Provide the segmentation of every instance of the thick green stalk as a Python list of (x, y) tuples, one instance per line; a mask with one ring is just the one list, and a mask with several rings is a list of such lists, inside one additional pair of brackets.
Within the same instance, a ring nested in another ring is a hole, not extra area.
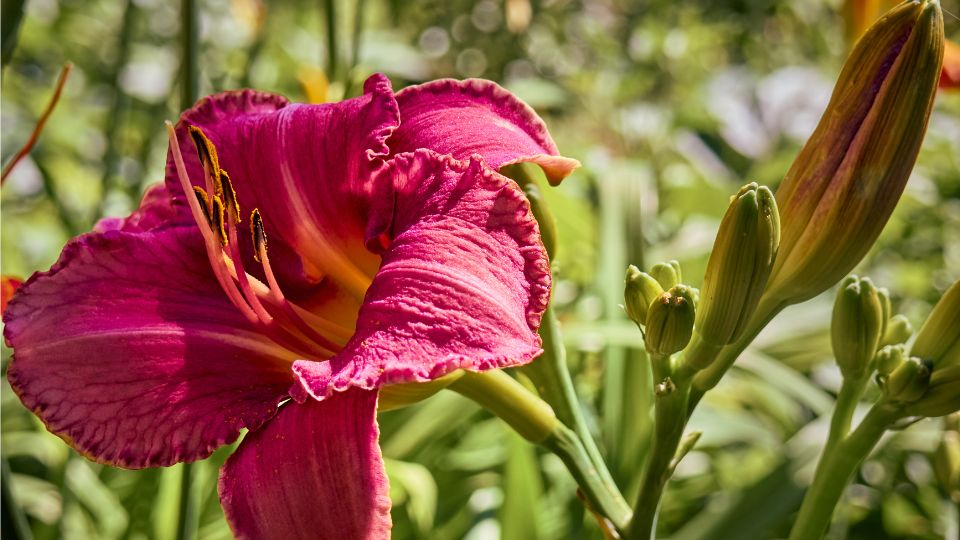
[(854, 412), (869, 378), (865, 377), (856, 380), (844, 379), (836, 400), (827, 441), (824, 447), (823, 456), (828, 455), (834, 446), (847, 435), (850, 429)]
[(548, 404), (504, 372), (496, 370), (482, 373), (468, 372), (447, 387), (476, 402), (503, 420), (528, 441), (541, 445), (555, 453), (565, 464), (592, 508), (606, 517), (619, 529), (623, 529), (630, 517), (630, 508), (618, 491), (611, 492), (577, 435), (558, 420), (553, 410)]
[[(559, 419), (576, 433), (608, 490), (619, 495), (619, 490), (600, 452), (584, 418), (569, 370), (559, 324), (551, 302), (543, 314), (539, 331), (544, 352), (536, 361), (520, 368), (521, 372), (529, 376), (537, 387), (539, 393), (556, 412)], [(554, 259), (556, 248), (556, 224), (551, 211), (540, 191), (537, 183), (523, 165), (514, 165), (503, 168), (503, 173), (516, 181), (524, 190), (530, 203), (532, 212), (539, 225), (543, 242), (549, 258)]]
[(501, 370), (494, 370), (481, 373), (466, 372), (447, 387), (478, 403), (490, 412), (503, 420), (528, 441), (539, 444), (548, 438), (559, 423), (551, 407), (525, 388), (517, 381)]
[(747, 328), (738, 340), (722, 348), (708, 367), (700, 371), (694, 376), (687, 411), (688, 416), (692, 414), (703, 395), (718, 384), (722, 377), (732, 366), (741, 353), (746, 349), (763, 329), (787, 305), (782, 303), (764, 298), (760, 302)]
[(542, 340), (544, 352), (542, 357), (520, 369), (529, 376), (546, 402), (552, 407), (560, 421), (572, 429), (580, 439), (587, 454), (608, 490), (618, 494), (619, 490), (602, 457), (583, 415), (566, 362), (566, 351), (563, 345), (558, 321), (551, 304), (544, 313), (539, 332)]
[(688, 397), (691, 380), (686, 378), (675, 381), (671, 380), (670, 357), (651, 355), (651, 360), (656, 388), (654, 405), (655, 411), (655, 425), (651, 449), (644, 467), (639, 495), (634, 507), (634, 516), (631, 521), (625, 537), (630, 540), (646, 540), (654, 537), (654, 527), (661, 497), (672, 470), (671, 464), (675, 457), (686, 425)]
[(877, 443), (887, 428), (897, 417), (896, 412), (886, 404), (881, 403), (874, 406), (861, 423), (850, 435), (839, 442), (829, 452), (825, 453), (811, 485), (804, 497), (800, 512), (788, 540), (817, 540), (822, 538), (845, 488), (853, 474)]

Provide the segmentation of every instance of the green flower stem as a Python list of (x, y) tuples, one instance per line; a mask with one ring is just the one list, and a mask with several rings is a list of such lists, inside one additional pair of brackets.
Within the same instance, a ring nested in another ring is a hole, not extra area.
[[(576, 433), (595, 468), (610, 492), (620, 496), (619, 490), (597, 446), (594, 438), (584, 418), (568, 367), (560, 327), (551, 302), (543, 315), (539, 331), (544, 351), (543, 355), (534, 362), (520, 368), (521, 372), (530, 377), (542, 397), (554, 410), (561, 421)], [(523, 165), (510, 165), (501, 170), (505, 175), (515, 180), (524, 190), (540, 228), (542, 241), (550, 259), (555, 257), (557, 239), (555, 219), (540, 190), (538, 184)]]
[(875, 446), (887, 428), (898, 416), (897, 411), (884, 403), (879, 403), (873, 407), (858, 427), (847, 437), (837, 443), (829, 452), (824, 454), (810, 487), (804, 497), (800, 512), (788, 540), (818, 540), (822, 537), (847, 484), (857, 468)]
[(630, 508), (618, 492), (610, 491), (576, 433), (560, 422), (549, 405), (503, 371), (495, 370), (482, 373), (467, 372), (448, 387), (481, 405), (489, 411), (503, 420), (528, 441), (541, 445), (555, 453), (565, 464), (576, 481), (592, 509), (604, 515), (619, 529), (623, 530), (630, 517)]
[(562, 342), (559, 324), (551, 305), (547, 309), (543, 316), (539, 333), (542, 339), (544, 352), (542, 356), (520, 370), (531, 378), (544, 400), (552, 407), (560, 421), (572, 429), (579, 438), (594, 467), (598, 472), (608, 491), (619, 493), (618, 488), (602, 457), (583, 415), (566, 362), (566, 352)]
[(854, 412), (869, 378), (866, 376), (859, 379), (844, 379), (836, 400), (827, 441), (824, 447), (823, 456), (827, 456), (840, 440), (848, 434), (850, 429)]
[(692, 414), (703, 395), (718, 384), (722, 377), (732, 366), (738, 357), (752, 342), (766, 326), (786, 305), (781, 302), (764, 298), (758, 306), (749, 325), (741, 336), (735, 342), (724, 347), (716, 354), (716, 358), (704, 369), (694, 376), (687, 410), (688, 417)]
[(654, 537), (654, 527), (662, 493), (672, 471), (687, 419), (688, 396), (691, 382), (690, 378), (682, 378), (675, 381), (671, 379), (670, 356), (651, 355), (655, 388), (655, 425), (651, 449), (643, 471), (640, 491), (634, 509), (634, 516), (630, 523), (625, 538), (632, 540), (647, 540)]
[(708, 367), (713, 363), (723, 347), (710, 344), (704, 341), (700, 335), (699, 332), (695, 331), (689, 344), (683, 352), (683, 358), (682, 369), (686, 372), (692, 373)]

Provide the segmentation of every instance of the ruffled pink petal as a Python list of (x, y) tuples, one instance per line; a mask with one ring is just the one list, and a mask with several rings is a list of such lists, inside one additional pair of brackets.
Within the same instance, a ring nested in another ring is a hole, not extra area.
[(222, 506), (234, 534), (240, 539), (345, 539), (356, 540), (389, 538), (391, 525), (389, 490), (378, 441), (379, 432), (376, 420), (376, 391), (351, 390), (323, 402), (308, 400), (305, 404), (290, 403), (283, 407), (277, 417), (259, 430), (249, 433), (221, 470), (219, 488)]
[(4, 315), (4, 334), (15, 353), (7, 374), (11, 385), (25, 405), (42, 419), (48, 429), (94, 460), (130, 468), (165, 465), (207, 457), (215, 448), (235, 440), (241, 428), (255, 428), (274, 414), (292, 380), (289, 366), (294, 356), (257, 333), (225, 297), (211, 271), (197, 226), (159, 228), (151, 232), (133, 233), (116, 230), (82, 236), (69, 243), (51, 271), (34, 274), (15, 294)]
[(401, 125), (388, 142), (392, 151), (397, 154), (423, 148), (430, 149), (442, 154), (449, 154), (461, 160), (479, 153), (491, 168), (497, 170), (506, 165), (523, 162), (532, 162), (541, 166), (552, 184), (557, 184), (580, 165), (577, 160), (561, 156), (544, 123), (534, 111), (510, 92), (491, 81), (479, 79), (456, 80), (444, 79), (403, 89), (395, 95), (400, 109)]
[(370, 242), (380, 241), (384, 259), (360, 311), (356, 332), (343, 351), (327, 362), (295, 361), (294, 368), (302, 387), (291, 390), (296, 399), (306, 399), (304, 391), (318, 400), (352, 386), (370, 389), (383, 384), (431, 380), (461, 368), (478, 371), (526, 363), (541, 352), (537, 329), (548, 298), (550, 279), (548, 261), (534, 217), (522, 192), (511, 180), (489, 170), (478, 158), (465, 163), (423, 150), (396, 156), (381, 173), (395, 188), (394, 206), (381, 208), (372, 224), (372, 231), (383, 231)]
[[(362, 246), (371, 197), (378, 191), (370, 176), (389, 153), (385, 141), (399, 123), (397, 106), (387, 77), (375, 74), (365, 85), (365, 95), (342, 102), (318, 105), (289, 104), (283, 97), (248, 90), (218, 94), (201, 100), (196, 106), (184, 113), (176, 129), (192, 184), (203, 187), (203, 173), (187, 125), (198, 126), (215, 145), (221, 167), (230, 174), (241, 208), (241, 218), (245, 221), (254, 207), (260, 209), (270, 241), (270, 257), (282, 285), (295, 287), (318, 283), (327, 276), (361, 298), (380, 260)], [(249, 241), (241, 241), (245, 267), (259, 276)], [(172, 193), (180, 188), (172, 160), (168, 157), (167, 184)], [(242, 236), (249, 238), (245, 227)]]

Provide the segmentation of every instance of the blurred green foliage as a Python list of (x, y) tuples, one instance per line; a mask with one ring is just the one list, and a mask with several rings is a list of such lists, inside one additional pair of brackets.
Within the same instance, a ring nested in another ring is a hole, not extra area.
[[(558, 220), (555, 298), (583, 406), (620, 487), (633, 497), (649, 434), (649, 376), (640, 335), (620, 310), (624, 267), (679, 258), (688, 282), (699, 285), (710, 246), (729, 195), (748, 180), (775, 186), (819, 117), (847, 48), (836, 0), (629, 1), (625, 0), (394, 0), (336, 1), (336, 48), (329, 49), (324, 4), (318, 1), (205, 0), (200, 3), (200, 93), (248, 86), (304, 100), (333, 55), (340, 66), (326, 91), (331, 100), (356, 94), (370, 72), (385, 71), (397, 87), (438, 77), (486, 77), (500, 82), (534, 106), (545, 118), (563, 153), (585, 164), (561, 188), (543, 190)], [(50, 266), (69, 236), (85, 231), (103, 215), (122, 215), (134, 208), (145, 186), (162, 179), (165, 145), (162, 121), (175, 118), (179, 107), (180, 3), (157, 0), (29, 0), (8, 63), (7, 52), (19, 2), (3, 1), (2, 155), (6, 161), (28, 136), (64, 61), (76, 64), (64, 96), (30, 158), (21, 163), (2, 190), (2, 274), (23, 277)], [(823, 296), (780, 315), (693, 416), (691, 428), (705, 433), (669, 484), (659, 524), (661, 534), (677, 540), (785, 537), (823, 440), (840, 375), (830, 357), (827, 328), (831, 300)], [(576, 497), (574, 482), (557, 458), (527, 444), (472, 403), (444, 391), (417, 406), (381, 415), (383, 450), (390, 476), (395, 538), (475, 539), (600, 538), (599, 530)], [(23, 513), (35, 538), (175, 538), (183, 466), (135, 472), (108, 468), (81, 458), (45, 429), (18, 401), (3, 378), (2, 453), (9, 464), (12, 493), (4, 502)], [(894, 217), (858, 272), (891, 289), (897, 308), (917, 325), (941, 292), (960, 275), (960, 93), (941, 93), (916, 170)], [(927, 420), (891, 435), (863, 466), (837, 513), (829, 538), (957, 538), (958, 514), (935, 482), (929, 455), (939, 441), (940, 420)], [(195, 538), (230, 538), (215, 492), (217, 470), (230, 448), (193, 467), (190, 502), (199, 512)], [(947, 35), (960, 38), (960, 19), (947, 15)], [(960, 2), (943, 0), (945, 11), (959, 13)]]

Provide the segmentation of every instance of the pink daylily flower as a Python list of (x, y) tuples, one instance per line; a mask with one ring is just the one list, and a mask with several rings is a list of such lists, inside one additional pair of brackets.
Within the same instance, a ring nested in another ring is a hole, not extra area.
[(246, 90), (210, 96), (183, 114), (172, 139), (165, 183), (149, 190), (139, 209), (127, 218), (101, 220), (95, 231), (72, 240), (51, 270), (35, 274), (20, 287), (4, 313), (5, 337), (15, 352), (7, 377), (19, 397), (51, 430), (92, 460), (130, 469), (202, 459), (250, 430), (220, 472), (220, 496), (231, 529), (240, 538), (382, 538), (390, 535), (390, 503), (376, 425), (378, 389), (386, 385), (430, 381), (460, 369), (478, 371), (525, 364), (542, 352), (536, 331), (551, 288), (548, 261), (527, 201), (515, 184), (495, 171), (504, 164), (537, 162), (556, 183), (579, 164), (560, 156), (542, 121), (528, 107), (500, 87), (487, 81), (436, 81), (394, 94), (386, 77), (376, 74), (366, 82), (364, 96), (334, 104), (300, 106), (273, 95)]

